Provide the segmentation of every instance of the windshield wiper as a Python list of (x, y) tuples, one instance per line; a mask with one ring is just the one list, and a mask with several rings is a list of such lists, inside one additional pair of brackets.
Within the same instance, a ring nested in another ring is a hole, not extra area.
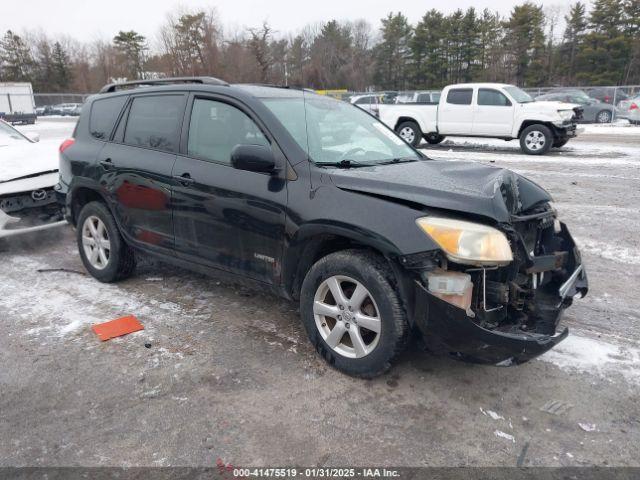
[(402, 158), (394, 158), (387, 161), (377, 163), (377, 165), (385, 165), (401, 163), (406, 163), (415, 162), (419, 160), (415, 158), (404, 157), (400, 157)]
[(371, 163), (362, 163), (348, 159), (344, 159), (337, 162), (316, 162), (316, 165), (323, 166), (335, 166), (335, 167), (348, 169), (349, 168), (364, 167), (376, 165)]

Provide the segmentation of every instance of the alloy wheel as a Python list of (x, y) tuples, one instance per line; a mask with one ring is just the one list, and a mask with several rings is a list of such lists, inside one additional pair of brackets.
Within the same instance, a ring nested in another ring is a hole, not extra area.
[(346, 276), (337, 275), (328, 278), (319, 285), (314, 298), (313, 310), (316, 326), (321, 336), (331, 349), (343, 356), (349, 358), (361, 358), (371, 353), (377, 347), (380, 337), (382, 324), (379, 310), (371, 294), (363, 284), (356, 280)]
[(103, 221), (96, 216), (88, 216), (82, 227), (82, 242), (85, 255), (92, 267), (98, 270), (102, 270), (107, 267), (110, 258), (111, 246), (107, 229)]
[(599, 123), (609, 123), (611, 120), (611, 114), (607, 111), (603, 111), (598, 114), (597, 121)]
[(541, 132), (536, 130), (532, 130), (534, 131), (529, 132), (525, 138), (525, 143), (527, 147), (532, 151), (537, 151), (543, 149), (546, 143), (546, 139), (545, 134)]

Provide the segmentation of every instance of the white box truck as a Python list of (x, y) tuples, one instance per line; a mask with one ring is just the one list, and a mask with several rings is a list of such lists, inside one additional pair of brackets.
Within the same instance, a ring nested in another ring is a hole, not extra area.
[(36, 120), (35, 102), (31, 83), (23, 82), (15, 82), (11, 83), (0, 83), (0, 118), (11, 124), (19, 123), (34, 124)]

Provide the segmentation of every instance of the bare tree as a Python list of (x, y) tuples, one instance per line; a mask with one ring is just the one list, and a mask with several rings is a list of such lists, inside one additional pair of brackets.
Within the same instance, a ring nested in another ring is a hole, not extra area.
[(272, 35), (272, 29), (265, 20), (260, 29), (249, 28), (248, 30), (250, 37), (247, 43), (247, 47), (254, 57), (258, 65), (260, 74), (260, 81), (263, 83), (269, 83), (269, 72), (272, 62), (272, 57), (270, 49), (270, 42)]

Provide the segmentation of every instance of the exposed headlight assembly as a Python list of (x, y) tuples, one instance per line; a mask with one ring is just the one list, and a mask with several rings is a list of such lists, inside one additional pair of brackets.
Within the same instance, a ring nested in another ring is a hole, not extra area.
[(574, 111), (572, 110), (559, 110), (558, 113), (559, 115), (563, 121), (571, 120), (574, 114)]
[(437, 243), (445, 253), (448, 259), (454, 262), (467, 265), (485, 266), (508, 265), (513, 259), (511, 248), (505, 235), (497, 229), (481, 224), (471, 222), (435, 217), (423, 217), (416, 220), (417, 225)]

